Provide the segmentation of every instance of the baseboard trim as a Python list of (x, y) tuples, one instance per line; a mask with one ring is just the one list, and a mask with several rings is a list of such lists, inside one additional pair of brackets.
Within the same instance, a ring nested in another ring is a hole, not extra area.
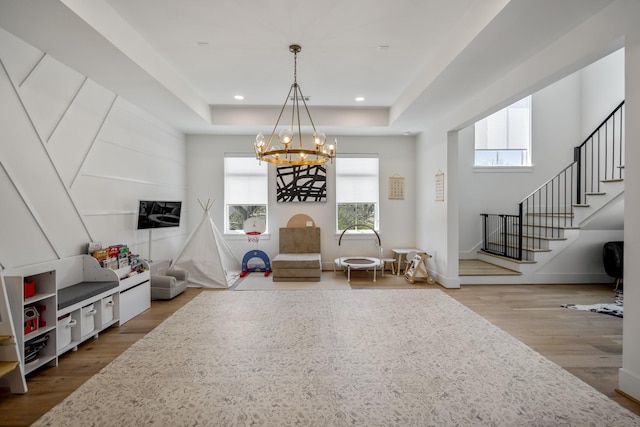
[(636, 403), (640, 403), (640, 379), (629, 372), (623, 368), (620, 368), (619, 373), (619, 389), (616, 389), (616, 392), (636, 402)]

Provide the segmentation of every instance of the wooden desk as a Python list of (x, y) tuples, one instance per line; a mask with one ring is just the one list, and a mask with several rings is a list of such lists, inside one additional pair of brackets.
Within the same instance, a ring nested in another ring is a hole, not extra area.
[(394, 254), (394, 258), (396, 258), (398, 265), (397, 263), (397, 268), (396, 275), (399, 275), (402, 268), (402, 261), (403, 255), (405, 258), (407, 254), (411, 252), (415, 252), (418, 254), (425, 254), (426, 252), (420, 249), (412, 248), (395, 248), (391, 250)]

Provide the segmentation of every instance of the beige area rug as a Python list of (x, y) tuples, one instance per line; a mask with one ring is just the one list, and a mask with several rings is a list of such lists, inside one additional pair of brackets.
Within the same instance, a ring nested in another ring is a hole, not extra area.
[(265, 278), (263, 273), (251, 273), (241, 279), (233, 289), (239, 291), (258, 291), (262, 290), (266, 291), (281, 290), (350, 290), (351, 288), (344, 275), (340, 272), (335, 275), (331, 272), (323, 272), (320, 282), (274, 282), (271, 275)]
[(437, 289), (416, 290), (376, 290), (272, 292), (203, 292), (103, 369), (35, 423), (35, 425), (150, 426), (484, 426), (640, 426), (640, 418), (493, 325)]

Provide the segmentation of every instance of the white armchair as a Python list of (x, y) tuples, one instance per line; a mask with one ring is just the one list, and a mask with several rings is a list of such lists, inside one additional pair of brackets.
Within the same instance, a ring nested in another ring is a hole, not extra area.
[(169, 269), (170, 263), (169, 261), (152, 262), (150, 267), (151, 273), (151, 300), (168, 300), (173, 298), (182, 293), (186, 288), (188, 284), (188, 271), (176, 269)]

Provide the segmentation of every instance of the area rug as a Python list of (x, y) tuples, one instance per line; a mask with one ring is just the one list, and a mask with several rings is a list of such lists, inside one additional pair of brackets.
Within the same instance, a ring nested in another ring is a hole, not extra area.
[(319, 282), (274, 282), (271, 276), (265, 277), (263, 273), (251, 273), (240, 280), (233, 290), (242, 291), (258, 291), (262, 290), (266, 291), (281, 290), (350, 290), (351, 288), (343, 274), (335, 275), (331, 272), (323, 272)]
[(438, 289), (366, 290), (344, 291), (254, 292), (203, 292), (98, 373), (33, 425), (157, 426), (452, 426), (640, 426), (640, 418), (474, 313)]
[(565, 304), (561, 305), (562, 307), (572, 309), (584, 311), (588, 311), (605, 314), (611, 315), (622, 318), (623, 316), (623, 296), (622, 292), (618, 292), (613, 303), (600, 303), (589, 305), (569, 304)]

